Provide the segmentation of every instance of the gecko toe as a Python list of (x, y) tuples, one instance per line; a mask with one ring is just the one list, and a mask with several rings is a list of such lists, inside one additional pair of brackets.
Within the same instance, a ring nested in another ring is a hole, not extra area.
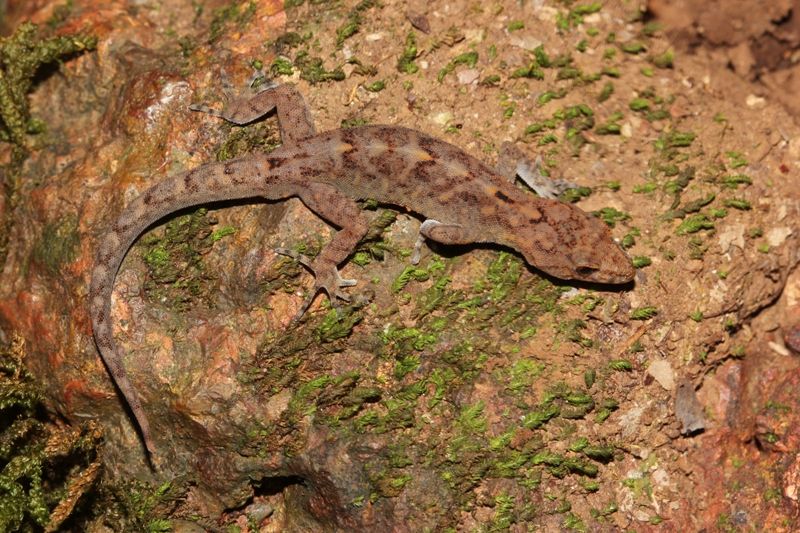
[(312, 265), (313, 261), (309, 257), (305, 255), (295, 251), (288, 248), (280, 247), (272, 249), (276, 254), (286, 256), (291, 258), (298, 262), (308, 269), (314, 272)]
[(339, 307), (338, 299), (346, 303), (350, 303), (351, 299), (350, 295), (337, 290), (334, 294), (335, 298), (331, 299), (331, 305), (335, 308)]

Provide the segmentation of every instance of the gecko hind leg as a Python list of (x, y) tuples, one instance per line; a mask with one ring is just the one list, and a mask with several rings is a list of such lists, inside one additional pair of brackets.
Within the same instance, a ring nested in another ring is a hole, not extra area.
[[(204, 104), (193, 104), (188, 107), (192, 110), (210, 114), (238, 125), (245, 125), (259, 119), (275, 108), (277, 112), (283, 143), (294, 144), (315, 135), (315, 128), (303, 97), (292, 84), (277, 85), (268, 80), (265, 88), (256, 94), (248, 97), (237, 97), (229, 99), (222, 111), (215, 110)], [(257, 77), (250, 81), (250, 85), (255, 81)]]
[(443, 244), (468, 244), (476, 241), (470, 236), (463, 226), (456, 224), (448, 224), (432, 219), (427, 219), (420, 225), (419, 234), (411, 258), (411, 263), (415, 265), (419, 263), (421, 249), (426, 239), (430, 239)]

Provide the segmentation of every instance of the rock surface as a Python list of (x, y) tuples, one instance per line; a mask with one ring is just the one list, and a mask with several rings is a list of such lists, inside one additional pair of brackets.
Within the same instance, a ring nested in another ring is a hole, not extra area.
[[(605, 5), (597, 13), (570, 11), (561, 3), (505, 3), (497, 9), (456, 1), (414, 7), (430, 26), (430, 34), (413, 31), (403, 3), (283, 6), (272, 2), (206, 3), (200, 13), (188, 2), (76, 2), (59, 32), (86, 28), (99, 37), (98, 51), (72, 59), (42, 79), (31, 99), (33, 113), (48, 124), (21, 170), (24, 182), (9, 231), (13, 245), (0, 274), (0, 327), (5, 336), (16, 330), (28, 340), (29, 365), (46, 387), (52, 408), (69, 420), (97, 419), (105, 427), (107, 475), (118, 479), (171, 480), (180, 495), (170, 516), (217, 527), (258, 522), (260, 530), (375, 530), (571, 528), (656, 530), (662, 522), (686, 531), (725, 523), (790, 531), (797, 523), (797, 361), (782, 341), (798, 322), (795, 271), (798, 261), (800, 136), (788, 113), (771, 97), (753, 100), (753, 86), (700, 56), (668, 56), (670, 43), (635, 20), (638, 8)], [(407, 268), (419, 221), (403, 213), (343, 267), (343, 276), (359, 278), (357, 305), (338, 318), (320, 301), (300, 327), (284, 329), (311, 283), (301, 266), (272, 254), (276, 246), (300, 247), (313, 253), (332, 231), (297, 202), (216, 205), (168, 218), (137, 241), (117, 277), (113, 308), (117, 340), (156, 432), (164, 470), (154, 473), (93, 345), (85, 298), (97, 237), (129, 200), (167, 175), (251, 150), (267, 150), (278, 142), (275, 118), (240, 129), (187, 110), (189, 103), (224, 101), (223, 79), (243, 88), (256, 59), (304, 92), (319, 130), (366, 122), (399, 124), (427, 131), (493, 163), (502, 141), (513, 141), (532, 157), (539, 153), (549, 174), (593, 189), (578, 205), (607, 219), (640, 267), (634, 288), (577, 287), (542, 278), (513, 255), (495, 249), (433, 247), (417, 270)], [(646, 372), (649, 364), (667, 360), (677, 382), (690, 381), (707, 416), (705, 432), (685, 437), (673, 410), (673, 392)], [(27, 17), (45, 25), (59, 3), (8, 2), (8, 27)]]

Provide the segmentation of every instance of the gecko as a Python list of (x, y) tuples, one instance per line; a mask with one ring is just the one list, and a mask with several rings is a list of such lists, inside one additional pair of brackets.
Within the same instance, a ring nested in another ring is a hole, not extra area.
[(624, 284), (633, 280), (635, 271), (626, 253), (616, 244), (606, 223), (573, 205), (533, 195), (514, 185), (513, 171), (495, 170), (453, 145), (416, 130), (392, 125), (370, 125), (317, 133), (301, 93), (293, 84), (273, 84), (249, 98), (231, 99), (220, 112), (199, 104), (190, 109), (207, 112), (241, 126), (254, 121), (275, 110), (283, 144), (269, 153), (253, 153), (228, 161), (206, 164), (156, 183), (129, 203), (100, 239), (92, 273), (88, 301), (94, 339), (101, 357), (138, 425), (148, 456), (155, 457), (156, 449), (151, 426), (113, 338), (111, 303), (113, 285), (121, 263), (135, 240), (152, 224), (183, 208), (232, 199), (260, 198), (275, 202), (297, 196), (305, 206), (339, 230), (314, 259), (298, 258), (314, 275), (315, 283), (295, 317), (302, 316), (318, 293), (325, 292), (333, 305), (349, 297), (342, 289), (356, 283), (341, 277), (338, 270), (368, 231), (368, 221), (356, 201), (367, 199), (407, 209), (423, 218), (412, 262), (419, 259), (419, 247), (426, 238), (444, 244), (493, 243), (516, 250), (531, 266), (557, 278), (605, 284)]

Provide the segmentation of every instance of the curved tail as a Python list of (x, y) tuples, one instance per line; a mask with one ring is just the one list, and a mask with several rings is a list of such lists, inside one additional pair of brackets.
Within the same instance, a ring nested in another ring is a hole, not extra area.
[(265, 190), (270, 160), (249, 156), (230, 161), (205, 165), (161, 182), (142, 193), (127, 206), (101, 240), (96, 256), (89, 293), (90, 314), (95, 342), (112, 378), (130, 407), (141, 432), (146, 447), (151, 457), (155, 455), (155, 448), (149, 423), (139, 398), (129, 378), (120, 352), (114, 341), (111, 319), (111, 298), (115, 277), (128, 250), (135, 240), (150, 226), (167, 215), (184, 208), (217, 201), (255, 197), (267, 197), (275, 199), (282, 197), (282, 187), (273, 187), (268, 195)]

